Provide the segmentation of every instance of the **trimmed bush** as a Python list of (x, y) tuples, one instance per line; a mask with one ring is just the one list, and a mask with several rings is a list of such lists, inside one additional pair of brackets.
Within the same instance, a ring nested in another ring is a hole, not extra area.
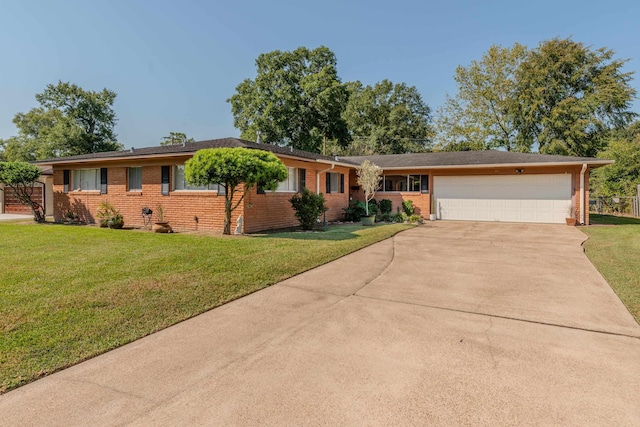
[(295, 215), (304, 230), (312, 230), (315, 226), (318, 218), (326, 209), (325, 204), (325, 200), (322, 194), (316, 194), (305, 188), (301, 194), (296, 194), (289, 200), (293, 208), (296, 212)]

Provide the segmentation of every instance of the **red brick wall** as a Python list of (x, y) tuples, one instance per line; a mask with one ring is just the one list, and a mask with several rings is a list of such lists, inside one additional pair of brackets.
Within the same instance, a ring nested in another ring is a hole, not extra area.
[[(245, 232), (254, 232), (263, 230), (290, 227), (300, 225), (295, 216), (289, 200), (295, 193), (268, 192), (259, 195), (254, 187), (246, 197), (244, 203)], [(345, 193), (326, 193), (326, 172), (320, 173), (319, 182), (317, 173), (327, 169), (330, 165), (299, 161), (287, 158), (282, 159), (286, 166), (306, 169), (306, 188), (315, 193), (318, 181), (320, 185), (320, 192), (324, 194), (327, 206), (330, 210), (326, 214), (327, 220), (331, 221), (344, 218), (344, 213), (342, 209), (348, 205), (348, 168), (335, 167), (331, 172), (345, 173)]]
[[(389, 199), (392, 203), (392, 213), (403, 212), (402, 205), (403, 201), (412, 200), (414, 208), (414, 214), (419, 215), (423, 217), (428, 218), (430, 211), (430, 194), (419, 192), (388, 192), (378, 191), (373, 198), (378, 202), (383, 199)], [(393, 175), (427, 175), (429, 171), (419, 170), (411, 170), (409, 171), (389, 171), (382, 174)], [(365, 196), (363, 191), (360, 187), (358, 190), (350, 190), (350, 197), (355, 200), (364, 201)], [(353, 169), (350, 175), (350, 186), (357, 186), (357, 176)], [(432, 178), (430, 175), (429, 180), (429, 189), (432, 185)]]
[[(121, 212), (126, 226), (143, 226), (142, 207), (148, 207), (154, 211), (154, 222), (156, 218), (157, 207), (161, 204), (164, 208), (164, 218), (176, 231), (199, 230), (222, 231), (224, 224), (224, 196), (211, 191), (172, 191), (167, 195), (161, 195), (161, 166), (183, 164), (189, 157), (179, 157), (172, 159), (153, 159), (124, 162), (96, 163), (89, 166), (59, 165), (54, 166), (54, 217), (56, 221), (64, 221), (67, 210), (71, 210), (87, 223), (96, 223), (98, 207), (101, 201), (109, 201)], [(276, 193), (258, 194), (254, 187), (233, 214), (232, 221), (232, 233), (235, 229), (238, 216), (243, 215), (243, 232), (249, 232), (294, 226), (298, 225), (289, 200), (294, 193)], [(63, 169), (70, 169), (73, 175), (73, 169), (108, 167), (108, 194), (101, 194), (97, 191), (71, 191), (67, 194), (63, 193)], [(316, 172), (327, 168), (328, 165), (283, 158), (283, 162), (288, 166), (306, 169), (306, 187), (315, 192), (316, 186)], [(326, 195), (328, 205), (332, 210), (328, 212), (327, 219), (335, 219), (348, 202), (346, 193)], [(142, 191), (127, 191), (127, 168), (142, 166)], [(324, 174), (320, 174), (321, 191), (325, 191)], [(335, 170), (347, 174), (347, 168), (336, 168)], [(236, 193), (235, 202), (242, 193)], [(349, 182), (345, 176), (345, 187)], [(198, 216), (198, 223), (193, 219)]]

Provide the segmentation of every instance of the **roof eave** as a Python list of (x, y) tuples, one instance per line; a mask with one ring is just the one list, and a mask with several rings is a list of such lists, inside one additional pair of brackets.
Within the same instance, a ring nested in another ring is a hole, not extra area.
[(615, 162), (612, 160), (598, 160), (594, 161), (585, 161), (563, 162), (544, 162), (506, 163), (490, 164), (444, 165), (420, 166), (407, 166), (389, 167), (379, 166), (386, 171), (399, 170), (434, 169), (477, 169), (494, 168), (517, 167), (533, 167), (556, 166), (578, 166), (585, 163), (591, 166), (601, 167)]

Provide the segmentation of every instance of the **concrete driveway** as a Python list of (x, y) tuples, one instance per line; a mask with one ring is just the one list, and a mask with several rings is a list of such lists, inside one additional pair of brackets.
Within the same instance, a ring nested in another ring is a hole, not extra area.
[(586, 238), (578, 229), (552, 225), (435, 222), (400, 235), (61, 372), (0, 396), (0, 425), (324, 425), (640, 425), (640, 327), (583, 254), (580, 243)]

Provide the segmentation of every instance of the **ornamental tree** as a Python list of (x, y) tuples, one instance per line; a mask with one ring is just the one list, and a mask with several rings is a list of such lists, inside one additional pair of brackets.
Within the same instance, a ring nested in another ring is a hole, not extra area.
[[(199, 185), (218, 184), (225, 189), (225, 209), (224, 234), (231, 234), (231, 214), (240, 204), (250, 189), (255, 185), (267, 190), (275, 190), (279, 182), (284, 181), (287, 177), (287, 169), (281, 161), (272, 153), (265, 151), (238, 147), (240, 148), (220, 148), (199, 150), (193, 157), (185, 163), (185, 178), (191, 185)], [(240, 193), (240, 198), (234, 201), (235, 193)]]
[(41, 171), (37, 166), (24, 162), (19, 161), (17, 162), (0, 162), (0, 182), (14, 191), (16, 197), (21, 203), (30, 207), (35, 222), (44, 222), (45, 218), (44, 207), (33, 200), (34, 189), (37, 179), (41, 176)]
[(369, 201), (372, 200), (380, 183), (382, 172), (381, 168), (368, 160), (365, 160), (356, 170), (357, 178), (357, 182), (362, 188), (365, 194), (365, 207), (366, 215), (369, 216)]

